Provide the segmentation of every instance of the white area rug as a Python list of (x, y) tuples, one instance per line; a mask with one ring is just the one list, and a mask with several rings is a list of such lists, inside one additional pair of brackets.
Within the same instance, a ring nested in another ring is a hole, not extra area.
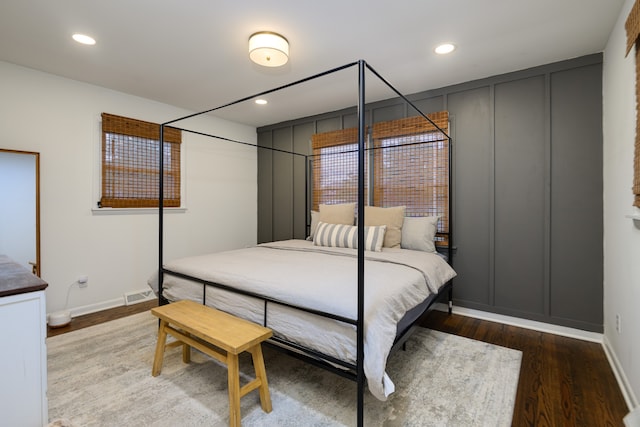
[[(67, 419), (72, 426), (228, 426), (227, 367), (194, 350), (191, 364), (182, 364), (180, 347), (167, 350), (161, 376), (151, 377), (151, 367), (156, 343), (157, 319), (147, 312), (47, 339), (49, 419)], [(367, 393), (365, 399), (365, 426), (510, 426), (521, 363), (521, 352), (427, 329), (419, 329), (407, 343), (407, 351), (396, 351), (389, 359), (387, 371), (396, 385), (396, 391), (384, 403)], [(352, 426), (356, 424), (356, 384), (348, 380), (265, 347), (265, 361), (274, 411), (266, 415), (261, 409), (257, 390), (241, 399), (242, 426)], [(252, 378), (253, 372), (249, 357), (241, 357), (241, 372), (247, 373), (246, 379)]]

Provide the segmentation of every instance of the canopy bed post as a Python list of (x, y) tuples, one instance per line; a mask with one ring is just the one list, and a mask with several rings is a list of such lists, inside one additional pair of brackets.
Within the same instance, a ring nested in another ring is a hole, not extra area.
[[(448, 194), (448, 217), (449, 215), (448, 234), (447, 257), (449, 265), (453, 267), (453, 255), (454, 251), (453, 246), (454, 237), (453, 230), (453, 201), (451, 196), (453, 193), (451, 189), (453, 184), (453, 155), (452, 153), (453, 149), (451, 136), (446, 132), (448, 143)], [(453, 286), (450, 286), (448, 292), (448, 314), (451, 315), (453, 306)]]
[[(164, 188), (163, 176), (164, 172), (164, 158), (163, 154), (164, 132), (164, 124), (161, 123), (159, 133), (159, 183), (158, 187), (159, 191), (158, 197), (159, 221), (159, 226), (158, 231), (159, 235), (158, 246), (158, 283), (163, 284), (163, 220)], [(159, 305), (163, 305), (165, 302), (162, 292), (158, 292), (158, 301)]]
[[(358, 123), (358, 198), (357, 202), (358, 222), (358, 242), (365, 242), (364, 228), (365, 220), (364, 216), (365, 208), (364, 194), (365, 152), (364, 138), (365, 134), (365, 62), (361, 59), (358, 63)], [(357, 273), (358, 283), (358, 294), (357, 299), (358, 303), (357, 316), (357, 394), (357, 423), (358, 427), (363, 427), (364, 403), (364, 381), (365, 383), (363, 362), (364, 356), (364, 252), (365, 244), (359, 244), (357, 249), (358, 269)]]

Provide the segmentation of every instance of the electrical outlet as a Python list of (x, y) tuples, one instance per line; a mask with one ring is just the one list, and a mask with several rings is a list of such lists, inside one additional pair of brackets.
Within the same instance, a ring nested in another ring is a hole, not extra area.
[(86, 276), (80, 276), (77, 281), (79, 285), (80, 288), (84, 288), (88, 286), (88, 277)]
[(618, 334), (621, 334), (621, 316), (620, 314), (616, 314), (615, 318), (616, 324), (616, 330)]

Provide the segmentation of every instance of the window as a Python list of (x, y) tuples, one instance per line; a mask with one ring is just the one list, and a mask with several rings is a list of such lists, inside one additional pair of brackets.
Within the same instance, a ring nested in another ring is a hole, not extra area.
[[(102, 113), (101, 185), (102, 192), (99, 207), (128, 208), (158, 207), (159, 167), (159, 137), (160, 125), (153, 123)], [(163, 138), (163, 169), (164, 173), (163, 186), (164, 207), (180, 207), (180, 155), (181, 133), (178, 129), (165, 127)]]
[[(371, 128), (371, 142), (367, 147), (365, 174), (365, 191), (373, 187), (373, 193), (365, 196), (369, 204), (382, 207), (406, 206), (406, 216), (440, 216), (437, 241), (439, 245), (448, 245), (449, 191), (449, 139), (438, 127), (448, 134), (448, 111), (428, 115), (437, 127), (421, 116), (377, 123)], [(317, 209), (320, 203), (336, 203), (355, 202), (357, 198), (357, 128), (312, 135), (313, 160), (313, 209)]]
[(406, 216), (440, 216), (438, 227), (441, 234), (436, 240), (441, 244), (447, 243), (449, 195), (449, 139), (438, 128), (442, 130), (448, 134), (448, 112), (441, 112), (428, 115), (437, 127), (420, 116), (378, 123), (374, 124), (372, 131), (375, 163), (373, 205), (382, 207), (406, 205)]
[[(356, 201), (358, 192), (358, 145), (357, 140), (358, 132), (357, 128), (347, 129), (312, 135), (313, 165), (313, 209), (317, 210), (319, 204), (336, 203), (347, 203)], [(367, 181), (365, 177), (365, 188)]]

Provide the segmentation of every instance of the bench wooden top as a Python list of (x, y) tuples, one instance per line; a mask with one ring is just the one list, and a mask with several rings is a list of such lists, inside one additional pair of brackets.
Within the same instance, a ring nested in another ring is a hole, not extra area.
[(190, 300), (183, 300), (166, 305), (156, 307), (151, 310), (152, 314), (183, 330), (233, 354), (239, 354), (272, 336), (272, 331), (262, 326)]

